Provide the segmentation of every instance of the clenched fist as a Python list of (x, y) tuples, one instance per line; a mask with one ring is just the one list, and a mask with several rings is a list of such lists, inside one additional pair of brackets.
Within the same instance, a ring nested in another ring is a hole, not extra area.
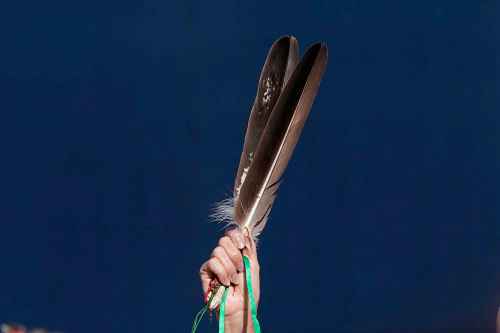
[(245, 281), (245, 271), (242, 255), (246, 255), (250, 260), (252, 284), (256, 305), (258, 306), (260, 295), (259, 266), (255, 243), (246, 230), (242, 231), (238, 228), (226, 232), (225, 236), (219, 239), (218, 245), (212, 252), (211, 257), (200, 267), (200, 276), (204, 294), (207, 295), (214, 281), (215, 281), (229, 288), (226, 303), (225, 322), (226, 332), (231, 333), (250, 333), (254, 332), (252, 323), (248, 293)]

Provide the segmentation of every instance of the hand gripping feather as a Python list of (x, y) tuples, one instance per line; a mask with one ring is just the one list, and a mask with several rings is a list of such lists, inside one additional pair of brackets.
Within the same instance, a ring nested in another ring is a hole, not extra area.
[[(247, 229), (255, 239), (261, 234), (268, 220), (284, 172), (292, 155), (318, 90), (327, 62), (327, 46), (322, 43), (316, 43), (309, 48), (299, 62), (299, 43), (293, 36), (285, 36), (273, 43), (263, 66), (258, 84), (256, 96), (251, 111), (246, 131), (243, 148), (235, 179), (233, 196), (219, 203), (211, 216), (214, 220)], [(207, 305), (209, 309), (214, 309), (220, 304), (226, 287), (220, 286), (211, 291), (211, 298)]]

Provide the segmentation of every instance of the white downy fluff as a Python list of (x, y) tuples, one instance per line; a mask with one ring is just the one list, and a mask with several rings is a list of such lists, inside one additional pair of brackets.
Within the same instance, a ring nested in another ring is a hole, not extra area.
[(237, 225), (234, 218), (234, 198), (230, 197), (223, 200), (215, 204), (211, 214), (210, 215), (210, 219), (211, 221), (219, 224), (222, 223), (226, 224), (226, 228), (232, 225)]
[[(242, 227), (235, 221), (234, 214), (234, 197), (230, 197), (216, 203), (213, 208), (212, 212), (209, 216), (211, 222), (219, 224), (224, 224), (224, 229), (234, 226), (240, 228)], [(261, 228), (257, 230), (253, 229), (251, 232), (253, 239), (257, 245), (259, 240), (258, 237), (266, 223), (263, 223)]]
[[(235, 213), (235, 208), (234, 210), (235, 202), (235, 197), (231, 196), (215, 204), (210, 216), (210, 220), (218, 224), (222, 223), (226, 224), (225, 228), (232, 226), (239, 226), (236, 222), (234, 217)], [(236, 196), (238, 196), (242, 186), (245, 181), (247, 175), (250, 168), (249, 166), (244, 169), (240, 179), (239, 184), (236, 188)], [(253, 158), (253, 152), (250, 152), (249, 157), (250, 163)]]

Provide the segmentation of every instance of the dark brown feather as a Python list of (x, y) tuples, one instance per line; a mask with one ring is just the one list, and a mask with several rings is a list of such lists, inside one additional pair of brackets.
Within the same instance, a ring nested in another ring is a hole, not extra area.
[[(297, 143), (315, 97), (327, 62), (327, 47), (323, 44), (316, 44), (309, 48), (301, 62), (295, 67), (298, 56), (298, 42), (293, 38), (286, 37), (277, 41), (270, 50), (260, 77), (257, 95), (253, 106), (248, 125), (243, 149), (235, 183), (234, 198), (219, 203), (213, 216), (218, 221), (227, 221), (249, 229), (254, 237), (258, 236), (263, 229), (270, 213), (283, 174)], [(274, 89), (269, 97), (268, 103), (262, 103), (266, 89), (265, 82), (268, 77), (276, 78)], [(209, 305), (210, 310), (216, 308), (220, 303), (225, 286), (221, 286), (214, 291), (215, 295)]]
[(285, 36), (274, 42), (269, 51), (259, 79), (256, 96), (253, 104), (246, 131), (243, 148), (237, 173), (234, 186), (234, 197), (238, 196), (239, 189), (246, 175), (246, 171), (252, 162), (256, 148), (269, 117), (286, 83), (292, 74), (299, 60), (299, 48), (297, 40), (292, 36)]
[(325, 45), (318, 43), (309, 48), (302, 60), (297, 66), (276, 103), (271, 113), (258, 143), (245, 180), (234, 203), (234, 218), (236, 223), (251, 230), (254, 235), (258, 235), (265, 225), (279, 186), (280, 181), (296, 145), (319, 87), (320, 81), (326, 67), (327, 59), (327, 49)]

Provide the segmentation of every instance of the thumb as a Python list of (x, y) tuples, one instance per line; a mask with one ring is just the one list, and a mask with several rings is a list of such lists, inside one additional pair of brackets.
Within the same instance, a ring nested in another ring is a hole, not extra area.
[(252, 264), (258, 264), (256, 246), (255, 242), (250, 232), (246, 227), (243, 232), (245, 246), (242, 251), (242, 254), (246, 256), (251, 260)]
[[(242, 251), (244, 256), (248, 257), (250, 264), (250, 273), (253, 292), (254, 297), (256, 305), (258, 307), (260, 296), (260, 268), (257, 255), (255, 242), (250, 234), (246, 228), (244, 234), (245, 247)], [(245, 271), (249, 267), (245, 267)], [(246, 283), (245, 286), (246, 289)]]

